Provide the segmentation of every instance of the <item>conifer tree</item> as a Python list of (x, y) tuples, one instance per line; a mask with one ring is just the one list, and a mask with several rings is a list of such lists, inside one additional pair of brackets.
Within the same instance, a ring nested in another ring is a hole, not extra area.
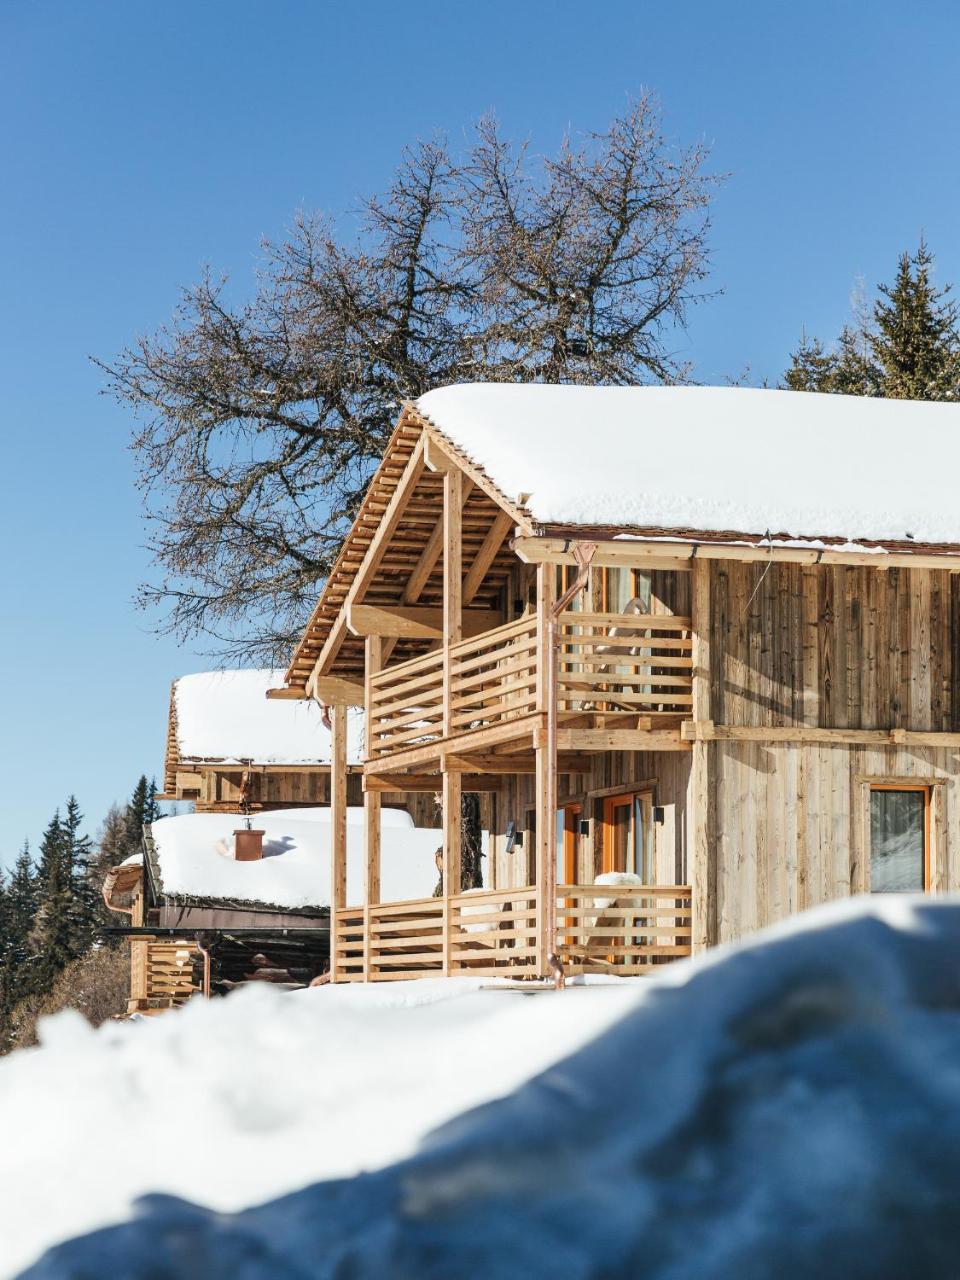
[(141, 848), (143, 828), (153, 822), (159, 815), (159, 806), (156, 800), (156, 785), (155, 780), (148, 781), (145, 774), (140, 776), (126, 811), (128, 856)]
[(957, 332), (957, 308), (949, 297), (950, 287), (936, 289), (930, 278), (933, 259), (923, 239), (915, 255), (901, 254), (895, 284), (878, 286), (882, 298), (874, 307), (875, 331), (872, 338), (874, 356), (882, 371), (881, 394), (888, 398), (927, 400), (954, 400), (960, 390), (960, 342)]
[(894, 283), (877, 287), (880, 295), (871, 309), (860, 308), (852, 323), (844, 326), (834, 347), (828, 349), (821, 341), (803, 334), (784, 377), (784, 386), (794, 390), (926, 400), (956, 399), (960, 394), (960, 344), (957, 309), (949, 297), (950, 287), (936, 289), (931, 280), (932, 256), (923, 240), (915, 254), (902, 253)]

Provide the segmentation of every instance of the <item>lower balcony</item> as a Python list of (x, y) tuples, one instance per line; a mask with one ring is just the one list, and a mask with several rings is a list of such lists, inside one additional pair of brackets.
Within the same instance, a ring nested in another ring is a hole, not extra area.
[[(336, 912), (332, 944), (333, 978), (338, 982), (398, 980), (450, 975), (526, 979), (545, 976), (544, 958), (553, 948), (545, 943), (542, 889), (533, 887), (473, 891), (454, 896), (345, 908)], [(665, 964), (692, 954), (692, 890), (689, 885), (631, 886), (593, 884), (557, 886), (556, 943), (565, 974), (597, 973), (630, 976), (649, 974)]]

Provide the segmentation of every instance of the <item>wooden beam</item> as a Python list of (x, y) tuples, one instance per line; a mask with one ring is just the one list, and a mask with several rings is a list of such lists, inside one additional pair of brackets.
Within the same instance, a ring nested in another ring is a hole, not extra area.
[(708, 721), (711, 717), (711, 656), (710, 561), (695, 559), (692, 565), (691, 586), (692, 656), (692, 691), (693, 697), (692, 712), (694, 721)]
[[(441, 774), (366, 774), (363, 779), (363, 789), (386, 793), (402, 794), (413, 793), (440, 793), (442, 788)], [(503, 789), (506, 783), (502, 775), (473, 774), (461, 774), (462, 792), (494, 792)]]
[(678, 730), (648, 731), (622, 730), (568, 730), (560, 728), (557, 735), (559, 750), (600, 752), (609, 751), (643, 751), (690, 750), (690, 743), (682, 739)]
[(345, 706), (339, 705), (332, 708), (331, 816), (331, 846), (330, 963), (331, 981), (337, 982), (337, 912), (346, 905), (347, 877), (347, 711)]
[[(631, 539), (619, 541), (596, 542), (597, 550), (592, 559), (593, 567), (635, 566), (646, 569), (687, 570), (693, 553), (693, 544), (664, 542), (646, 543)], [(512, 539), (510, 545), (521, 561), (531, 564), (577, 565), (572, 549), (575, 539), (520, 535)]]
[(433, 529), (407, 582), (404, 592), (404, 603), (409, 605), (416, 604), (442, 553), (444, 525), (442, 514)]
[(732, 741), (775, 744), (791, 742), (842, 745), (939, 747), (949, 749), (960, 748), (960, 732), (913, 731), (900, 729), (840, 729), (805, 726), (750, 726), (718, 725), (708, 721), (699, 723), (684, 722), (681, 727), (681, 737), (688, 742)]
[[(444, 615), (442, 608), (399, 606), (380, 607), (354, 603), (347, 610), (347, 624), (350, 631), (355, 635), (424, 639), (442, 639)], [(498, 610), (465, 610), (462, 615), (462, 637), (467, 638), (482, 634), (502, 624), (503, 616)]]
[[(367, 909), (381, 900), (381, 796), (378, 791), (363, 789), (365, 862), (364, 883), (364, 902)], [(365, 641), (365, 723), (372, 723), (372, 678), (381, 670), (383, 642), (379, 636), (368, 636)]]
[(340, 677), (323, 676), (313, 679), (311, 693), (313, 698), (329, 707), (338, 706), (359, 707), (364, 705), (365, 696), (363, 684), (357, 681), (351, 681)]
[(490, 567), (497, 555), (509, 530), (513, 525), (513, 520), (509, 513), (499, 510), (496, 515), (487, 536), (477, 553), (466, 575), (463, 585), (463, 603), (465, 607), (471, 603), (480, 587)]
[(414, 448), (354, 578), (338, 615), (317, 658), (310, 678), (307, 682), (307, 690), (311, 691), (311, 683), (318, 676), (324, 674), (327, 666), (338, 653), (347, 632), (345, 612), (347, 606), (362, 599), (370, 580), (379, 567), (387, 546), (396, 529), (424, 468), (423, 437)]
[(461, 893), (461, 779), (459, 773), (443, 772), (442, 777), (442, 815), (443, 827), (442, 886), (444, 903), (443, 926), (443, 975), (449, 975), (452, 968), (452, 939), (449, 916), (449, 897)]
[[(598, 541), (593, 561), (594, 566), (633, 566), (644, 569), (690, 570), (693, 559), (785, 563), (805, 565), (840, 565), (866, 567), (882, 570), (892, 568), (937, 569), (960, 572), (960, 552), (854, 551), (828, 548), (772, 546), (765, 542), (686, 542), (629, 537), (618, 540)], [(521, 560), (527, 563), (575, 564), (572, 548), (573, 538), (520, 535), (509, 544)]]
[[(515, 775), (536, 773), (536, 755), (528, 752), (522, 755), (468, 754), (444, 753), (442, 757), (443, 766), (452, 771)], [(558, 756), (558, 773), (570, 773), (589, 772), (593, 766), (589, 756), (572, 754)]]
[(451, 647), (462, 639), (462, 518), (464, 485), (462, 472), (452, 468), (444, 474), (443, 600), (443, 634), (444, 656), (443, 683), (443, 732), (446, 737), (453, 731), (452, 710), (452, 660)]
[(425, 433), (423, 437), (424, 455), (424, 461), (427, 469), (433, 472), (445, 474), (457, 468), (457, 464), (443, 448), (435, 436)]
[(311, 700), (311, 695), (306, 692), (306, 689), (298, 686), (275, 688), (266, 690), (266, 698), (270, 700)]

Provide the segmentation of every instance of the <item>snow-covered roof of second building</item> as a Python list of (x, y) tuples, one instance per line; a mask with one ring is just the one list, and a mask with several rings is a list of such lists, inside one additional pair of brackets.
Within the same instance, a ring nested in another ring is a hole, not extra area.
[(529, 493), (524, 505), (538, 524), (742, 533), (960, 545), (960, 513), (952, 487), (960, 461), (960, 409), (958, 405), (731, 387), (591, 387), (531, 384), (465, 384), (431, 390), (416, 402), (416, 409), (481, 468), (509, 500)]
[[(176, 898), (261, 903), (283, 908), (330, 907), (331, 837), (330, 809), (320, 807), (260, 812), (250, 821), (265, 832), (262, 860), (237, 862), (233, 856), (234, 832), (245, 820), (234, 814), (187, 814), (157, 819), (150, 828), (160, 892)], [(434, 855), (442, 840), (439, 830), (415, 827), (408, 812), (384, 807), (382, 815), (382, 840), (381, 881), (384, 901), (430, 896), (438, 879)], [(363, 808), (350, 807), (347, 812), (347, 890), (350, 903), (363, 902), (365, 846)]]
[[(315, 702), (289, 699), (267, 699), (267, 689), (283, 687), (284, 671), (268, 669), (207, 672), (185, 676), (174, 681), (173, 700), (178, 758), (185, 760), (291, 765), (302, 764), (329, 764), (331, 760), (331, 733), (322, 722), (320, 708)], [(359, 764), (363, 757), (363, 709), (351, 709), (348, 716), (347, 764)]]

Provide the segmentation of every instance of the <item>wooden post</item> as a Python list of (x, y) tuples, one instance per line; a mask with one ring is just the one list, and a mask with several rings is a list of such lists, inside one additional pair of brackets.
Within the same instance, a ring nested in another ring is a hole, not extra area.
[(443, 974), (448, 977), (452, 970), (451, 952), (452, 940), (450, 926), (450, 897), (461, 892), (461, 774), (444, 768), (442, 774), (443, 860), (442, 880), (443, 900)]
[[(364, 864), (364, 981), (370, 981), (370, 907), (381, 902), (381, 793), (376, 790), (363, 790), (365, 859)], [(373, 722), (371, 713), (372, 691), (371, 678), (381, 670), (383, 663), (384, 638), (377, 636), (368, 636), (365, 641), (365, 723), (370, 726)]]
[[(446, 739), (453, 731), (452, 710), (452, 660), (451, 647), (462, 639), (462, 545), (463, 473), (452, 466), (444, 472), (443, 602), (444, 659), (443, 678), (443, 734)], [(442, 770), (443, 882), (443, 973), (448, 976), (452, 969), (449, 897), (461, 891), (461, 773), (449, 771), (444, 761)]]
[[(535, 847), (537, 926), (537, 957), (538, 971), (543, 977), (550, 973), (549, 956), (554, 946), (552, 923), (555, 919), (555, 906), (557, 877), (556, 858), (556, 803), (557, 781), (553, 755), (546, 731), (540, 730), (537, 736), (535, 750)], [(546, 713), (554, 672), (555, 655), (550, 642), (550, 614), (556, 598), (556, 567), (551, 564), (539, 564), (537, 568), (537, 674), (538, 712)]]
[[(703, 950), (714, 940), (711, 920), (716, 910), (711, 873), (711, 854), (708, 825), (711, 779), (709, 766), (712, 743), (696, 739), (693, 745), (689, 794), (690, 816), (690, 849), (692, 864), (692, 899), (693, 925), (692, 948), (695, 953)], [(693, 719), (695, 723), (711, 722), (710, 583), (710, 561), (695, 558), (692, 563), (692, 672)]]
[(331, 881), (330, 928), (330, 965), (331, 981), (336, 983), (338, 974), (337, 957), (337, 912), (346, 906), (347, 833), (347, 709), (343, 704), (332, 707), (331, 817)]

